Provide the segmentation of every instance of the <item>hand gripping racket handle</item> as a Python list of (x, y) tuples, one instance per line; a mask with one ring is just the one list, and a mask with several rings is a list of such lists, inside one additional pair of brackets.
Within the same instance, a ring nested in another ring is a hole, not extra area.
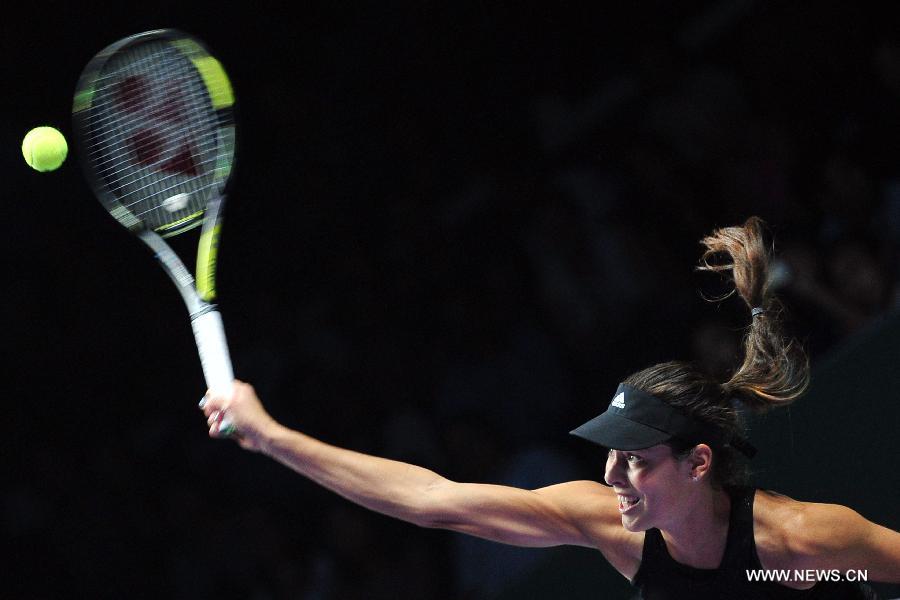
[(210, 389), (223, 394), (230, 395), (232, 389), (234, 377), (221, 317), (219, 312), (213, 309), (193, 318), (191, 322), (207, 386)]

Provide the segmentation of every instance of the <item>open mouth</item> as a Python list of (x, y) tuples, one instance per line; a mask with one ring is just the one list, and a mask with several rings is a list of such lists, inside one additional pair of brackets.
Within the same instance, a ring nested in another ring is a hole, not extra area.
[(619, 507), (619, 511), (622, 513), (628, 512), (630, 510), (641, 502), (640, 498), (632, 496), (622, 495), (618, 495)]

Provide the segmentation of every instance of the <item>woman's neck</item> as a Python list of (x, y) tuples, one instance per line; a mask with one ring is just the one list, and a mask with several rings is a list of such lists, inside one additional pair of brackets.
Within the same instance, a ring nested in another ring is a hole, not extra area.
[(688, 566), (701, 569), (714, 569), (719, 567), (723, 557), (727, 540), (731, 507), (731, 499), (726, 491), (719, 489), (706, 488), (698, 490), (697, 494), (693, 495), (684, 512), (676, 523), (661, 532), (669, 553), (675, 561)]

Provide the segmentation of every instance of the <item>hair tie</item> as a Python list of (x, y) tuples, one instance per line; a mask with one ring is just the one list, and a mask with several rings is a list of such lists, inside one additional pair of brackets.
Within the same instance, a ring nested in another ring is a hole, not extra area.
[(764, 308), (760, 307), (753, 307), (751, 310), (751, 314), (754, 318), (759, 315), (764, 314), (765, 312)]

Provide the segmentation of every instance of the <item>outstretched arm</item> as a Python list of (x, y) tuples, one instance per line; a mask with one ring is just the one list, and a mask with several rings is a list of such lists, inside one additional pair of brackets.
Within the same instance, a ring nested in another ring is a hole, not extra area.
[(526, 490), (504, 486), (453, 482), (425, 468), (335, 447), (278, 424), (263, 408), (251, 386), (236, 380), (231, 397), (208, 395), (202, 406), (210, 427), (210, 437), (221, 437), (220, 426), (223, 419), (235, 425), (234, 438), (246, 449), (261, 452), (311, 480), (361, 506), (420, 526), (445, 528), (504, 543), (525, 546), (579, 545), (600, 548), (616, 568), (631, 577), (631, 562), (622, 556), (632, 551), (622, 528), (615, 498), (611, 489), (590, 481), (570, 482), (536, 490)]
[(813, 569), (866, 570), (869, 580), (894, 583), (900, 583), (900, 533), (869, 521), (851, 509), (840, 505), (822, 504), (804, 504), (788, 522), (791, 532), (790, 545), (797, 569)]

